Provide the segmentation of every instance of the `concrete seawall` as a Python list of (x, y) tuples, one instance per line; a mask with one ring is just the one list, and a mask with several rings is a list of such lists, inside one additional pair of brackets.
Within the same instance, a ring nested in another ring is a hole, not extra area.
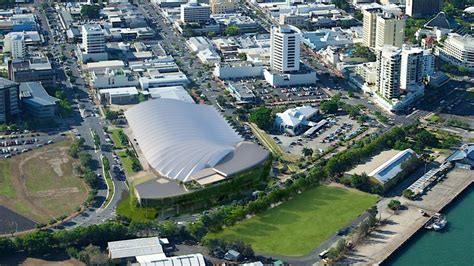
[(381, 216), (381, 219), (386, 222), (375, 230), (365, 239), (344, 257), (341, 262), (352, 264), (378, 264), (382, 263), (388, 258), (425, 225), (430, 218), (420, 215), (420, 209), (424, 210), (431, 215), (442, 210), (467, 188), (474, 183), (474, 171), (458, 169), (453, 169), (448, 174), (446, 178), (437, 184), (417, 201), (411, 201), (401, 197), (396, 199), (399, 199), (406, 208), (395, 214), (387, 208), (387, 204), (392, 199), (384, 199), (377, 205)]

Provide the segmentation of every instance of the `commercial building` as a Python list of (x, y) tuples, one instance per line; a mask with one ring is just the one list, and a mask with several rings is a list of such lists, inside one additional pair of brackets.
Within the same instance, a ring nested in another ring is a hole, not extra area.
[(274, 26), (271, 30), (271, 54), (270, 65), (272, 70), (282, 73), (297, 71), (300, 69), (300, 34), (296, 27), (284, 25), (277, 26), (279, 27)]
[(40, 82), (24, 82), (26, 83), (21, 83), (19, 87), (21, 104), (22, 104), (22, 110), (27, 113), (31, 117), (38, 119), (47, 119), (54, 118), (58, 112), (58, 105), (59, 99), (56, 98), (49, 95)]
[(129, 71), (122, 69), (111, 69), (108, 68), (104, 69), (100, 69), (94, 70), (90, 72), (90, 87), (101, 90), (102, 89), (108, 88), (125, 87), (138, 86), (139, 82), (137, 78)]
[(181, 22), (185, 24), (190, 23), (201, 23), (206, 22), (210, 20), (211, 10), (210, 6), (205, 4), (199, 4), (196, 0), (192, 0), (186, 4), (181, 5), (180, 10), (180, 18)]
[(8, 79), (0, 78), (0, 123), (7, 123), (11, 121), (13, 117), (14, 117), (20, 113), (19, 87), (18, 84)]
[(86, 24), (82, 26), (82, 49), (80, 54), (82, 62), (95, 61), (102, 61), (107, 60), (108, 55), (105, 50), (106, 46), (105, 43), (105, 39), (104, 32), (100, 25), (96, 24)]
[(459, 67), (465, 67), (469, 72), (474, 72), (474, 37), (468, 35), (462, 36), (458, 34), (450, 34), (444, 43), (444, 47), (437, 47), (439, 56), (442, 60)]
[(43, 86), (52, 86), (55, 84), (55, 80), (56, 74), (49, 61), (47, 57), (35, 55), (27, 59), (15, 59), (9, 62), (8, 70), (9, 72), (9, 79), (19, 83), (24, 82), (37, 81), (41, 82)]
[(101, 102), (105, 102), (108, 104), (124, 105), (129, 104), (135, 104), (139, 102), (138, 95), (139, 95), (138, 90), (134, 87), (122, 87), (118, 88), (115, 88), (103, 89), (99, 91), (99, 94)]
[(147, 162), (161, 177), (182, 182), (195, 181), (201, 185), (205, 185), (229, 178), (234, 175), (259, 165), (267, 159), (269, 153), (256, 144), (243, 141), (241, 137), (230, 126), (221, 114), (212, 106), (187, 103), (182, 101), (169, 99), (152, 99), (136, 105), (125, 111), (125, 116)]
[(105, 38), (103, 30), (100, 25), (87, 24), (82, 26), (82, 43), (85, 53), (90, 53), (88, 54), (97, 53), (101, 53), (105, 52)]
[(301, 26), (305, 24), (307, 22), (309, 22), (309, 17), (307, 16), (302, 15), (294, 13), (285, 14), (287, 13), (283, 14), (280, 14), (279, 19), (279, 23), (283, 25)]
[(441, 9), (443, 5), (443, 0), (406, 0), (406, 13), (408, 16), (415, 17), (425, 17), (433, 15), (439, 12)]
[(397, 16), (389, 12), (385, 12), (378, 16), (377, 15), (376, 32), (376, 39), (375, 48), (381, 48), (386, 45), (390, 45), (401, 48), (404, 42), (404, 38), (405, 18), (401, 17), (402, 16)]
[(238, 0), (210, 0), (209, 2), (211, 10), (213, 14), (222, 14), (235, 12), (237, 10), (239, 2)]
[(340, 47), (344, 47), (348, 45), (352, 45), (353, 43), (352, 36), (341, 30), (341, 28), (335, 28), (331, 29), (322, 29), (310, 32), (304, 32), (302, 36), (302, 41), (312, 49), (317, 50), (323, 49), (329, 46)]
[(307, 129), (316, 125), (316, 123), (311, 121), (319, 112), (318, 110), (310, 106), (295, 107), (297, 108), (288, 109), (282, 113), (277, 113), (275, 119), (275, 124), (278, 129), (282, 132), (286, 133), (293, 136), (298, 135), (306, 131)]
[(236, 101), (237, 104), (254, 104), (256, 101), (256, 97), (252, 90), (244, 83), (229, 83), (226, 87), (226, 89), (230, 94)]
[(185, 86), (190, 83), (185, 74), (181, 72), (167, 73), (161, 73), (156, 70), (149, 70), (143, 74), (143, 76), (138, 78), (140, 86), (142, 90), (146, 90), (150, 88), (164, 87), (173, 86)]
[(371, 158), (370, 160), (363, 164), (358, 165), (357, 167), (345, 173), (345, 175), (350, 177), (354, 175), (359, 175), (366, 174), (372, 182), (382, 185), (385, 189), (389, 187), (392, 181), (396, 179), (397, 176), (403, 172), (403, 168), (402, 167), (403, 163), (414, 157), (419, 157), (412, 149), (407, 149), (402, 151), (392, 150), (384, 151), (377, 155)]
[(121, 60), (107, 60), (103, 61), (87, 63), (85, 69), (90, 72), (97, 71), (102, 71), (107, 69), (110, 70), (119, 70), (124, 68), (125, 66), (124, 62)]
[(243, 79), (248, 78), (263, 77), (263, 66), (253, 64), (249, 62), (241, 61), (237, 61), (233, 62), (232, 61), (228, 62), (220, 62), (216, 64), (212, 74), (222, 80)]
[(22, 33), (18, 33), (14, 32), (16, 33), (10, 33), (6, 35), (5, 34), (3, 51), (6, 52), (10, 52), (12, 60), (13, 59), (22, 58), (25, 56), (26, 52), (25, 35)]
[(399, 98), (400, 94), (401, 53), (401, 49), (393, 46), (384, 46), (383, 48), (377, 51), (377, 83), (378, 93), (387, 100)]

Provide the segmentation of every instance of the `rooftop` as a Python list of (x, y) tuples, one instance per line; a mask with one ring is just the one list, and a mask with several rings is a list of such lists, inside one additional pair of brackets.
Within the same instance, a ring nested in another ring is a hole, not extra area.
[(143, 238), (127, 240), (108, 242), (108, 251), (109, 249), (111, 259), (130, 258), (130, 257), (143, 256), (148, 255), (163, 254), (163, 250), (158, 237), (152, 237), (148, 238)]
[(392, 150), (384, 151), (373, 157), (368, 161), (359, 165), (345, 174), (352, 175), (361, 175), (365, 173), (370, 177), (373, 177), (383, 184), (387, 183), (390, 180), (398, 174), (401, 170), (401, 164), (408, 159), (413, 155), (417, 155), (412, 149), (407, 149), (402, 151)]
[(40, 82), (27, 82), (23, 83), (20, 83), (20, 97), (22, 101), (26, 101), (32, 104), (45, 106), (46, 105), (54, 105), (60, 100), (56, 98), (49, 95), (44, 88)]
[(193, 99), (189, 94), (184, 88), (183, 86), (167, 86), (169, 87), (150, 88), (148, 89), (152, 98), (156, 98), (171, 99), (179, 100), (185, 102), (192, 103), (196, 103)]

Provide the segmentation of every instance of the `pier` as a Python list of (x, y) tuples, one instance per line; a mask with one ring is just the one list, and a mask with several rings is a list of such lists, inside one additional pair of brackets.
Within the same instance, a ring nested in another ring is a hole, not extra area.
[[(341, 260), (342, 263), (356, 264), (381, 264), (403, 245), (407, 241), (417, 232), (421, 229), (425, 230), (423, 227), (434, 213), (440, 212), (460, 194), (474, 182), (474, 171), (459, 169), (455, 168), (447, 174), (446, 178), (434, 186), (422, 196), (420, 200), (411, 201), (401, 197), (397, 198), (404, 205), (403, 209), (395, 213), (387, 208), (387, 204), (392, 199), (385, 199), (378, 203), (378, 207), (383, 224), (379, 226)], [(419, 210), (423, 210), (430, 216), (422, 216)], [(449, 215), (447, 218), (449, 224)]]

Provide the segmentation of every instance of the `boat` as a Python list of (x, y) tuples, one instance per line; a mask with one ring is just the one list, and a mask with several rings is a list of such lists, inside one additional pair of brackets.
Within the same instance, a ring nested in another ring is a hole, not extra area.
[(436, 231), (442, 230), (446, 225), (447, 224), (447, 220), (445, 216), (439, 213), (435, 213), (430, 219), (425, 226), (426, 229), (432, 229)]

